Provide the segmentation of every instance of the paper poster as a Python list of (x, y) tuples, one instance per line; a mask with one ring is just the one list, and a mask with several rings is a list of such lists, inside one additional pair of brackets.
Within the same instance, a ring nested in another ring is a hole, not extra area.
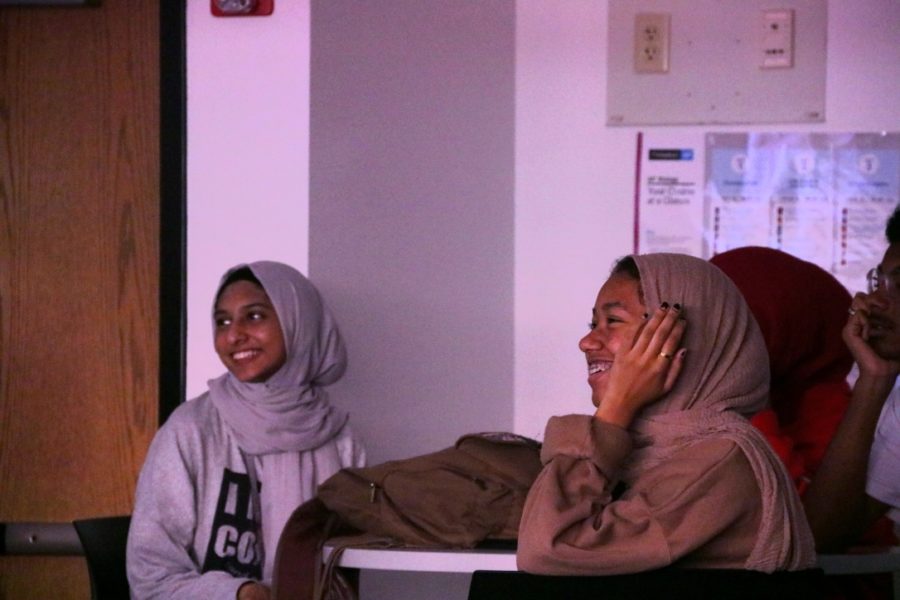
[[(639, 136), (638, 187), (636, 202), (636, 246), (639, 252), (673, 251), (708, 258), (733, 248), (754, 245), (779, 249), (816, 264), (834, 274), (852, 293), (865, 288), (865, 272), (879, 263), (887, 244), (884, 235), (885, 222), (900, 201), (900, 133), (827, 134), (823, 133), (708, 133), (701, 142), (694, 136), (654, 135)], [(651, 152), (663, 149), (691, 150), (690, 160), (651, 160)]]
[(900, 201), (900, 135), (887, 136), (872, 136), (852, 144), (837, 145), (835, 152), (836, 177), (835, 200), (837, 231), (835, 264), (833, 272), (846, 286), (854, 282), (856, 289), (861, 289), (865, 274), (870, 268), (878, 263), (887, 245), (884, 234), (886, 221)]
[(701, 233), (704, 242), (701, 256), (707, 258), (736, 247), (749, 246), (767, 246), (769, 238), (769, 206), (766, 191), (765, 171), (767, 167), (764, 155), (749, 150), (736, 135), (721, 139), (718, 145), (707, 152), (706, 159), (709, 176), (705, 183), (704, 196), (704, 226)]
[(703, 139), (699, 136), (692, 140), (685, 140), (684, 136), (670, 136), (668, 140), (663, 134), (654, 134), (652, 141), (641, 149), (641, 136), (638, 143), (640, 156), (638, 164), (639, 188), (636, 200), (636, 251), (644, 253), (655, 252), (672, 252), (700, 256), (702, 252), (702, 239), (698, 234), (703, 225), (703, 164), (700, 158)]

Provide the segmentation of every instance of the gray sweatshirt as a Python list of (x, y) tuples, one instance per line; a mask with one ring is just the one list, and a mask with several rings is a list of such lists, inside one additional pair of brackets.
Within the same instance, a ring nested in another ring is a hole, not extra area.
[[(365, 453), (347, 425), (331, 441), (314, 450), (248, 457), (255, 464), (262, 514), (262, 528), (256, 526), (250, 501), (250, 478), (241, 452), (208, 396), (204, 395), (180, 406), (155, 436), (139, 478), (127, 549), (127, 571), (133, 599), (234, 599), (241, 584), (254, 579), (269, 585), (279, 535), (290, 514), (299, 504), (313, 497), (317, 486), (341, 468), (364, 465)], [(262, 545), (256, 542), (261, 531)]]

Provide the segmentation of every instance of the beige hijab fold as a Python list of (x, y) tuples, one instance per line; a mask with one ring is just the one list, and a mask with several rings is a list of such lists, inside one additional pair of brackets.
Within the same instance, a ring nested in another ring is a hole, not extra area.
[(727, 276), (710, 263), (690, 256), (674, 254), (635, 255), (646, 307), (653, 310), (663, 302), (680, 303), (688, 324), (681, 346), (687, 349), (683, 370), (674, 388), (659, 401), (648, 406), (630, 428), (637, 447), (624, 470), (625, 481), (664, 461), (679, 449), (714, 436), (732, 440), (744, 452), (755, 474), (762, 496), (762, 514), (758, 538), (745, 568), (768, 572), (781, 569), (794, 570), (813, 566), (815, 562), (814, 544), (799, 498), (783, 465), (765, 439), (746, 419), (767, 405), (769, 380), (768, 358), (763, 337), (742, 295)]

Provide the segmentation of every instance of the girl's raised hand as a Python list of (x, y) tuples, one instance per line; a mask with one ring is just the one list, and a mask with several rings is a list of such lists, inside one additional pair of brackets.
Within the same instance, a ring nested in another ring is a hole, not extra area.
[(672, 389), (683, 367), (686, 349), (678, 349), (687, 324), (680, 305), (664, 303), (639, 327), (631, 344), (624, 344), (616, 354), (610, 373), (609, 386), (595, 414), (598, 419), (627, 428), (643, 407), (657, 400)]
[(853, 298), (849, 312), (848, 320), (842, 331), (843, 339), (859, 367), (861, 376), (884, 377), (896, 377), (900, 369), (900, 361), (883, 358), (874, 350), (869, 341), (872, 313), (871, 303), (875, 302), (871, 295), (859, 292)]

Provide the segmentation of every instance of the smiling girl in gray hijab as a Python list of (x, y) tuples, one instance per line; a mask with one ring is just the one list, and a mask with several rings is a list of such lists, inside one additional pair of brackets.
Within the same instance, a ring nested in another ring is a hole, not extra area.
[(314, 496), (317, 485), (342, 468), (364, 464), (364, 452), (347, 425), (347, 415), (329, 404), (324, 387), (338, 380), (346, 370), (346, 352), (338, 328), (314, 286), (296, 270), (281, 263), (264, 261), (233, 267), (223, 276), (213, 306), (215, 350), (229, 372), (209, 382), (209, 392), (179, 407), (154, 439), (138, 483), (127, 556), (129, 580), (134, 598), (268, 598), (274, 552), (282, 527), (295, 507)]

